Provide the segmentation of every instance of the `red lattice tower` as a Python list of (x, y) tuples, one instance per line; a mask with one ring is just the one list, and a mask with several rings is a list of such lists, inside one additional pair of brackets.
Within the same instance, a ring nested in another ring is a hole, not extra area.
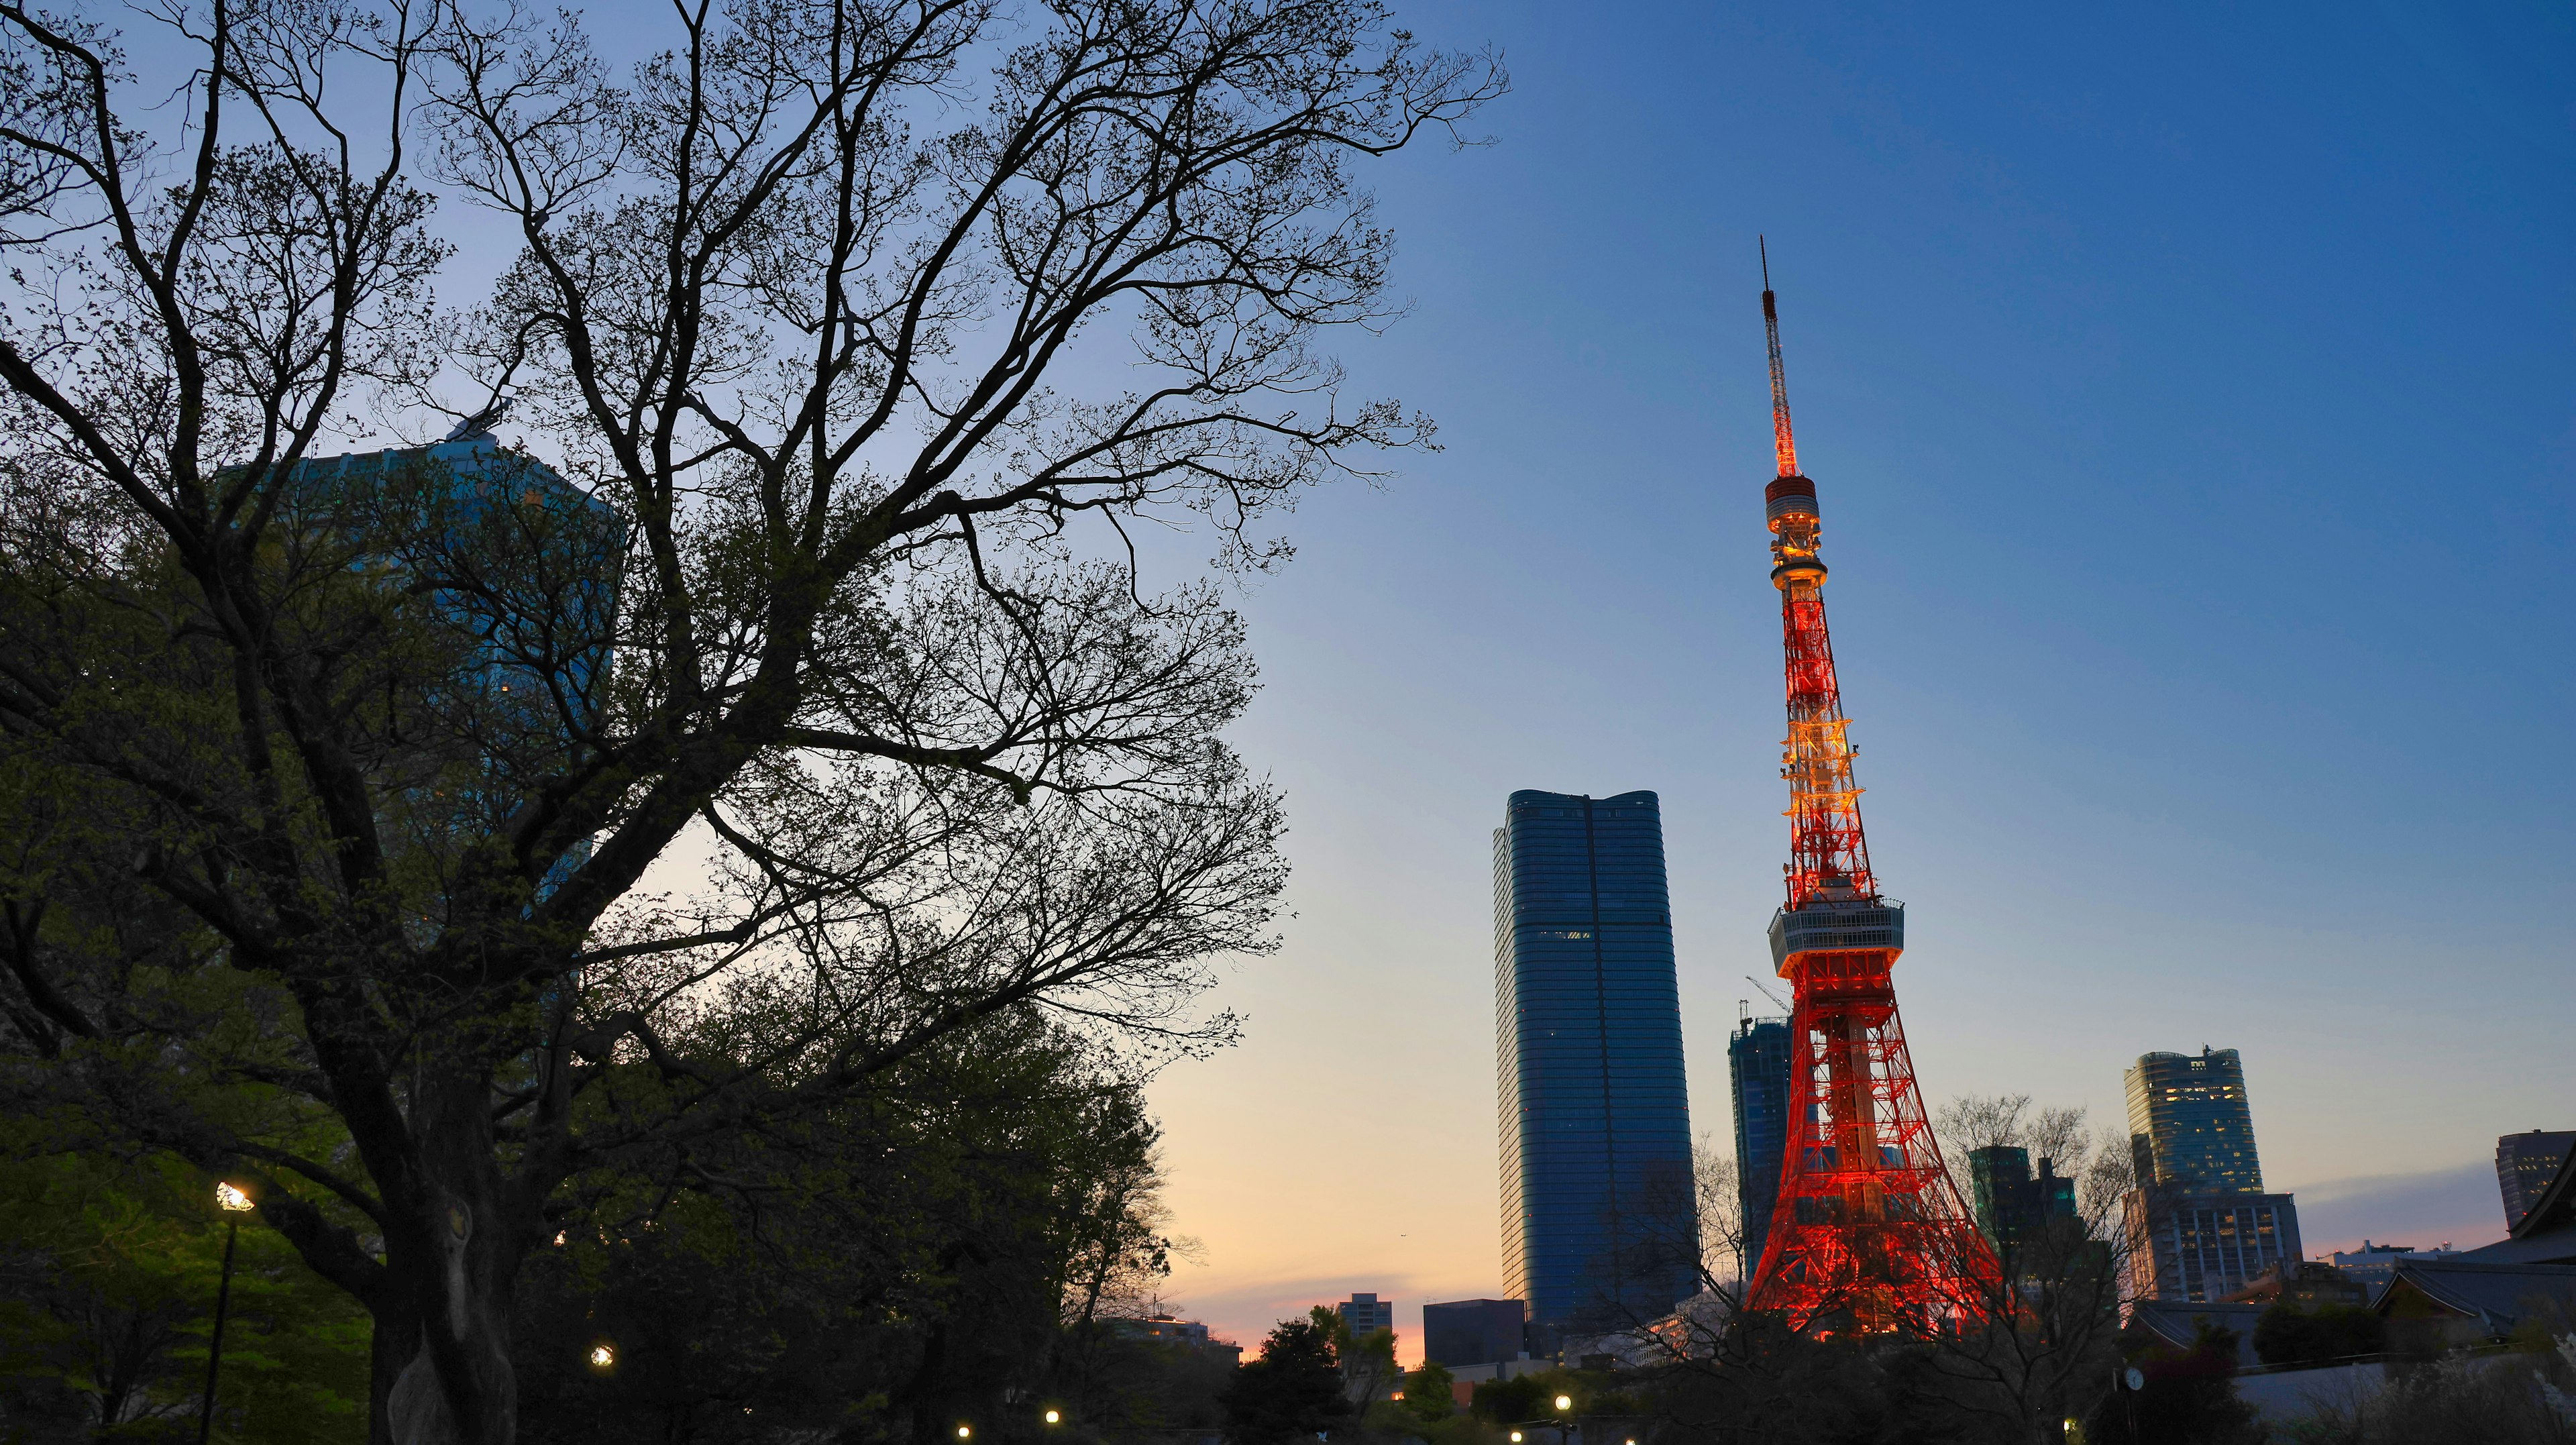
[(1821, 591), (1828, 572), (1818, 555), (1820, 523), (1814, 484), (1798, 472), (1766, 254), (1763, 297), (1774, 405), (1778, 477), (1766, 488), (1766, 511), (1782, 604), (1788, 725), (1783, 774), (1791, 788), (1792, 841), (1785, 902), (1769, 926), (1775, 965), (1793, 987), (1791, 1109), (1781, 1188), (1749, 1294), (1749, 1307), (1782, 1313), (1799, 1330), (1928, 1333), (1957, 1325), (1990, 1297), (2000, 1270), (1943, 1162), (1926, 1118), (1903, 1035), (1891, 970), (1903, 947), (1903, 907), (1881, 897), (1869, 861)]

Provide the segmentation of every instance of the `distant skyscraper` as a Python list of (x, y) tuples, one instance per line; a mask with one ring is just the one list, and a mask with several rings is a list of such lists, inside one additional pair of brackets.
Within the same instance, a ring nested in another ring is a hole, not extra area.
[(2141, 1186), (2123, 1202), (2131, 1249), (2132, 1289), (2140, 1296), (2166, 1300), (2218, 1301), (2269, 1271), (2297, 1264), (2302, 1258), (2294, 1201), (2288, 1194), (2265, 1194), (2240, 1055), (2235, 1049), (2212, 1050), (2205, 1046), (2198, 1055), (2159, 1052), (2142, 1055), (2126, 1074), (2131, 1145)]
[(2236, 1049), (2211, 1050), (2205, 1046), (2199, 1055), (2157, 1052), (2144, 1055), (2126, 1073), (2129, 1125), (2142, 1181), (2200, 1193), (2262, 1193), (2263, 1187), (2240, 1055)]
[(2033, 1176), (2027, 1149), (2015, 1146), (1988, 1146), (1967, 1151), (1971, 1179), (1970, 1196), (1978, 1225), (1996, 1245), (2016, 1244), (2047, 1220), (2073, 1220), (2078, 1216), (2074, 1179), (2054, 1174), (2054, 1160), (2042, 1157), (2037, 1175)]
[(1536, 1353), (1553, 1353), (1560, 1331), (1650, 1321), (1697, 1292), (1689, 1129), (1668, 891), (1657, 796), (1641, 790), (1604, 799), (1521, 790), (1509, 796), (1505, 826), (1494, 833), (1497, 1033), (1505, 1286), (1529, 1305)]
[(2508, 1230), (2518, 1225), (2576, 1148), (2576, 1131), (2535, 1131), (2499, 1137), (2497, 1148), (2497, 1173)]
[(1743, 1235), (1741, 1277), (1748, 1280), (1763, 1254), (1771, 1212), (1777, 1200), (1788, 1133), (1792, 1051), (1786, 1019), (1743, 1016), (1729, 1043), (1738, 1185)]
[(1333, 1306), (1355, 1339), (1361, 1339), (1378, 1330), (1392, 1331), (1395, 1326), (1393, 1301), (1381, 1301), (1375, 1293), (1356, 1292), (1347, 1300)]
[(1498, 1363), (1518, 1359), (1525, 1351), (1524, 1335), (1525, 1309), (1521, 1300), (1480, 1299), (1426, 1304), (1424, 1314), (1425, 1359), (1448, 1367)]

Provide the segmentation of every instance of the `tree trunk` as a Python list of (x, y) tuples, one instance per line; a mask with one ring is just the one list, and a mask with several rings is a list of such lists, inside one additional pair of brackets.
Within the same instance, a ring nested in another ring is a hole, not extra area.
[(418, 1185), (387, 1239), (391, 1327), (379, 1332), (373, 1363), (379, 1378), (390, 1376), (383, 1393), (381, 1440), (371, 1426), (371, 1445), (512, 1445), (516, 1434), (517, 1385), (509, 1347), (515, 1276), (530, 1237), (511, 1190), (494, 1161), (487, 1077), (472, 1071), (426, 1083), (415, 1103), (411, 1132)]
[(392, 1394), (406, 1364), (420, 1352), (420, 1339), (416, 1313), (409, 1308), (410, 1296), (405, 1292), (387, 1289), (380, 1300), (370, 1302), (374, 1313), (370, 1349), (368, 1445), (398, 1445), (391, 1413)]

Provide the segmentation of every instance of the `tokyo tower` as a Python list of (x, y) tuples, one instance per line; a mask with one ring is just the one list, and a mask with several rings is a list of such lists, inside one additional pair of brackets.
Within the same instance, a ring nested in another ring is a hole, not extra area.
[(1882, 897), (1868, 855), (1821, 591), (1828, 572), (1819, 555), (1820, 517), (1814, 484), (1799, 471), (1786, 396), (1774, 293), (1768, 280), (1766, 247), (1763, 274), (1778, 475), (1766, 488), (1766, 515), (1782, 606), (1788, 731), (1782, 772), (1790, 787), (1791, 860), (1785, 867), (1786, 899), (1768, 926), (1775, 967), (1792, 986), (1790, 1120), (1778, 1198), (1747, 1306), (1782, 1314), (1794, 1330), (1930, 1333), (1963, 1322), (1993, 1290), (1999, 1268), (1946, 1169), (1928, 1125), (1904, 1038), (1891, 977), (1904, 943), (1902, 904)]

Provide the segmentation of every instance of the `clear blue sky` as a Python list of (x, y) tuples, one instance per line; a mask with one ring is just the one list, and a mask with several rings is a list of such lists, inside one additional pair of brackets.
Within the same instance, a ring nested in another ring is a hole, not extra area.
[(2361, 1238), (2477, 1244), (2502, 1234), (2490, 1163), (2498, 1132), (2576, 1125), (2569, 739), (2576, 645), (2576, 12), (2565, 5), (2205, 7), (2123, 15), (2057, 7), (1408, 5), (1398, 17), (1432, 41), (1501, 46), (1517, 88), (1488, 118), (1490, 150), (1410, 154), (1374, 171), (1416, 312), (1383, 340), (1343, 343), (1357, 382), (1433, 410), (1448, 448), (1388, 487), (1320, 493), (1294, 519), (1301, 558), (1249, 599), (1269, 688), (1240, 740), (1290, 790), (1297, 875), (1288, 950), (1227, 985), (1253, 1022), (1245, 1047), (1158, 1084), (1181, 1228), (1206, 1241), (1174, 1299), (1251, 1339), (1276, 1314), (1359, 1287), (1419, 1303), (1497, 1291), (1488, 834), (1512, 788), (1663, 794), (1697, 1128), (1726, 1135), (1725, 1033), (1756, 972), (1783, 851), (1778, 632), (1757, 494), (1770, 469), (1754, 235), (1769, 233), (1803, 462), (1822, 493), (1832, 611), (1876, 863), (1913, 920), (1898, 983), (1926, 1096), (2015, 1090), (2119, 1119), (2121, 1069), (2146, 1049), (2243, 1049), (2267, 1182), (2300, 1191), (2311, 1252)]

